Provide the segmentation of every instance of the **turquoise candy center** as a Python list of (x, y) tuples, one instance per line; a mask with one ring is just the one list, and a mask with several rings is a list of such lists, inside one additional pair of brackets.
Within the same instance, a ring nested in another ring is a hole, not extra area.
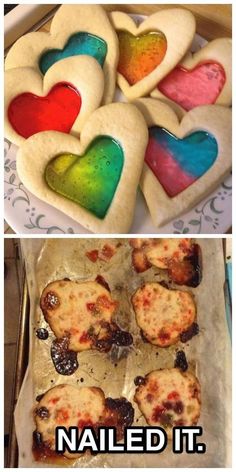
[(46, 167), (45, 178), (48, 185), (51, 189), (85, 208), (99, 218), (104, 218), (110, 206), (120, 179), (124, 161), (123, 151), (119, 143), (109, 136), (98, 136), (90, 145), (83, 156), (66, 153), (60, 155), (53, 158)]
[(48, 50), (41, 55), (39, 62), (39, 68), (43, 75), (44, 75), (51, 66), (55, 63), (62, 59), (73, 56), (82, 55), (88, 55), (94, 57), (103, 68), (103, 66), (107, 52), (107, 46), (106, 42), (102, 39), (92, 34), (84, 32), (79, 32), (71, 36), (68, 41), (65, 45), (63, 49), (54, 49)]

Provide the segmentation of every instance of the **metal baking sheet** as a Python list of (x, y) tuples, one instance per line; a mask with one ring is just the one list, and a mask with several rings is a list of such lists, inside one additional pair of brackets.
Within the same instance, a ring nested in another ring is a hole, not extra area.
[[(131, 250), (127, 239), (119, 239), (121, 245), (110, 262), (93, 263), (84, 255), (88, 250), (101, 248), (105, 242), (116, 243), (116, 239), (49, 239), (23, 239), (21, 243), (25, 257), (27, 279), (30, 298), (30, 335), (29, 364), (15, 411), (15, 421), (19, 450), (19, 467), (48, 467), (48, 464), (35, 462), (31, 452), (32, 432), (35, 428), (32, 413), (36, 396), (57, 384), (67, 382), (74, 385), (99, 386), (104, 390), (106, 396), (124, 396), (132, 402), (135, 388), (134, 379), (137, 375), (144, 375), (154, 369), (173, 366), (174, 362), (176, 346), (161, 350), (141, 340), (130, 303), (130, 295), (145, 281), (154, 281), (167, 280), (166, 272), (153, 268), (142, 274), (136, 274), (131, 267)], [(204, 432), (203, 439), (207, 446), (207, 452), (203, 455), (173, 454), (170, 446), (161, 454), (123, 455), (102, 454), (95, 456), (87, 455), (68, 465), (72, 467), (221, 467), (231, 466), (231, 351), (225, 316), (224, 289), (225, 274), (222, 239), (198, 239), (203, 255), (203, 278), (200, 286), (194, 289), (185, 288), (194, 294), (198, 309), (198, 320), (201, 333), (184, 346), (190, 369), (196, 372), (202, 387), (202, 410), (199, 424), (203, 426)], [(117, 348), (106, 354), (89, 351), (78, 354), (80, 368), (70, 377), (66, 378), (56, 373), (50, 357), (50, 346), (53, 336), (52, 331), (47, 341), (39, 341), (34, 333), (37, 327), (46, 326), (39, 305), (40, 294), (49, 281), (67, 277), (73, 280), (93, 280), (98, 274), (102, 275), (110, 286), (113, 296), (120, 302), (117, 320), (122, 329), (129, 329), (134, 337), (134, 344), (131, 349)], [(134, 425), (146, 425), (145, 421), (136, 406)]]

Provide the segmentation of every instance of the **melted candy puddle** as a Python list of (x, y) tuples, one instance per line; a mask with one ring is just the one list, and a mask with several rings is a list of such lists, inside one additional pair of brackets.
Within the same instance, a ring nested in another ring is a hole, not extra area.
[(90, 145), (83, 156), (66, 153), (55, 157), (46, 167), (45, 176), (46, 181), (51, 189), (85, 208), (94, 214), (99, 218), (104, 218), (112, 201), (120, 178), (123, 167), (124, 157), (122, 149), (118, 142), (112, 138), (107, 136), (98, 136)]
[(102, 67), (104, 63), (106, 57), (107, 51), (107, 46), (106, 42), (102, 39), (92, 34), (84, 32), (78, 32), (71, 36), (65, 45), (63, 49), (52, 49), (44, 52), (40, 58), (39, 63), (39, 68), (43, 75), (44, 75), (51, 66), (58, 61), (68, 57), (80, 55), (88, 55), (94, 57)]
[(138, 36), (134, 36), (128, 32), (124, 31), (120, 31), (118, 34), (120, 51), (120, 57), (118, 67), (119, 73), (123, 75), (130, 85), (133, 85), (148, 75), (163, 61), (167, 48), (167, 41), (165, 35), (161, 32), (151, 32)]
[(218, 151), (218, 147), (216, 139), (210, 134), (204, 131), (197, 131), (182, 139), (177, 138), (166, 130), (166, 129), (154, 126), (149, 129), (149, 141), (146, 152), (145, 160), (169, 196), (173, 197), (188, 187), (206, 172), (214, 163), (217, 157)]

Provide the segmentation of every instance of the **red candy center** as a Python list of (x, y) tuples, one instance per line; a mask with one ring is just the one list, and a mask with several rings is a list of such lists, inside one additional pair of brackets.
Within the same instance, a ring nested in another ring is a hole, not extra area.
[(48, 130), (54, 130), (66, 133), (69, 133), (80, 111), (81, 105), (81, 97), (77, 89), (68, 83), (61, 82), (55, 85), (49, 92), (47, 96), (41, 97), (28, 92), (19, 95), (12, 100), (8, 109), (8, 118), (14, 130), (25, 139), (36, 133)]
[(178, 104), (188, 111), (197, 106), (210, 104), (214, 104), (224, 86), (226, 79), (225, 71), (219, 63), (207, 62), (199, 65), (192, 70), (188, 70), (179, 66), (174, 69), (158, 84), (158, 88), (164, 95)]

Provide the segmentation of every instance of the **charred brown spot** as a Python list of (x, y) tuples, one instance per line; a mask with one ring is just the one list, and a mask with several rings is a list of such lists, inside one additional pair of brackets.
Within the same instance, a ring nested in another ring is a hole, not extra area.
[(155, 399), (154, 398), (153, 394), (149, 393), (146, 395), (146, 399), (148, 403), (153, 403), (151, 402)]
[(170, 338), (170, 334), (163, 329), (161, 329), (158, 334), (158, 338), (162, 341), (164, 342), (169, 340)]
[(113, 344), (120, 346), (130, 346), (133, 342), (133, 337), (129, 332), (121, 330), (116, 323), (112, 322), (113, 323), (104, 322), (101, 324), (102, 332), (101, 330), (102, 335), (99, 333), (98, 335), (94, 334), (91, 337), (94, 347), (98, 350), (102, 352), (108, 352), (111, 348)]
[(105, 424), (107, 426), (115, 426), (117, 433), (117, 440), (123, 439), (124, 434), (124, 429), (132, 425), (134, 418), (134, 409), (131, 403), (127, 399), (122, 397), (117, 399), (113, 399), (109, 397), (105, 399), (105, 406), (107, 410), (107, 418)]
[(94, 280), (98, 283), (108, 290), (110, 292), (111, 292), (110, 288), (108, 284), (104, 278), (103, 276), (99, 275), (97, 275), (96, 279)]
[(140, 376), (136, 376), (134, 380), (134, 384), (137, 386), (141, 385), (145, 385), (146, 381), (145, 377)]
[(140, 335), (143, 341), (143, 342), (148, 343), (149, 341), (147, 337), (145, 335), (142, 329), (140, 331)]
[(201, 250), (199, 245), (193, 244), (187, 254), (182, 260), (174, 259), (170, 259), (168, 262), (168, 274), (172, 281), (180, 285), (185, 285), (193, 287), (197, 287), (200, 283), (202, 278), (202, 263)]
[(176, 357), (174, 365), (175, 368), (179, 368), (180, 369), (184, 372), (188, 369), (188, 364), (184, 351), (179, 351), (176, 353)]
[(77, 353), (69, 349), (69, 337), (68, 336), (59, 339), (55, 339), (52, 343), (51, 350), (51, 356), (56, 370), (59, 374), (64, 375), (72, 375), (77, 369), (79, 365), (77, 358)]
[(41, 433), (35, 430), (33, 433), (33, 439), (32, 450), (34, 458), (37, 461), (47, 461), (51, 458), (53, 462), (58, 459), (56, 458), (61, 458), (62, 461), (63, 459), (63, 463), (66, 463), (67, 459), (66, 458), (62, 458), (62, 454), (58, 453), (51, 449), (48, 443), (43, 441)]
[(47, 329), (43, 328), (38, 328), (36, 331), (36, 336), (40, 339), (42, 340), (46, 340), (48, 338), (49, 334)]
[(173, 408), (174, 412), (178, 414), (181, 414), (183, 411), (184, 407), (182, 402), (181, 401), (177, 401), (174, 405)]
[(194, 336), (199, 334), (199, 326), (198, 324), (194, 322), (187, 330), (181, 333), (180, 338), (181, 342), (184, 343), (185, 343), (194, 337)]
[(169, 289), (169, 286), (167, 282), (163, 280), (159, 282), (158, 281), (159, 285), (160, 285), (167, 289)]
[(41, 408), (35, 410), (35, 414), (42, 419), (48, 419), (50, 415), (49, 412), (49, 410), (45, 407), (44, 406), (40, 407)]
[(129, 332), (121, 330), (118, 328), (117, 330), (113, 331), (112, 338), (112, 344), (114, 344), (118, 346), (130, 346), (133, 342), (133, 338), (131, 334)]
[(40, 402), (44, 395), (44, 393), (40, 394), (36, 396), (36, 401), (39, 402)]
[(45, 296), (42, 300), (42, 307), (44, 310), (48, 310), (48, 309), (52, 310), (57, 308), (60, 304), (59, 298), (57, 294), (55, 292), (51, 291), (49, 291)]

